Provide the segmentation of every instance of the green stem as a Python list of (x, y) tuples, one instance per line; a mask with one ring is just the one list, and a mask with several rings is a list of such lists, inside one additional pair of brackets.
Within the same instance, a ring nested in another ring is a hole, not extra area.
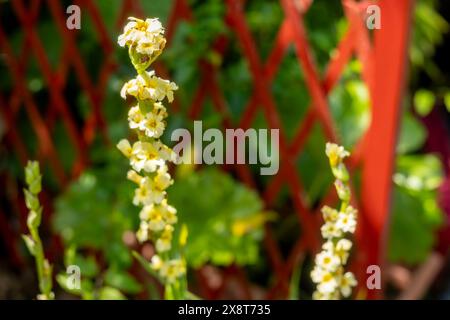
[(50, 264), (45, 258), (42, 242), (40, 238), (38, 229), (41, 221), (42, 209), (39, 202), (38, 195), (41, 189), (41, 178), (39, 170), (39, 166), (37, 162), (29, 162), (25, 170), (26, 178), (28, 189), (24, 190), (26, 199), (26, 205), (29, 210), (27, 224), (30, 232), (30, 236), (24, 236), (25, 242), (31, 254), (35, 257), (35, 261), (40, 290), (42, 298), (49, 300), (54, 298), (52, 290), (52, 272)]

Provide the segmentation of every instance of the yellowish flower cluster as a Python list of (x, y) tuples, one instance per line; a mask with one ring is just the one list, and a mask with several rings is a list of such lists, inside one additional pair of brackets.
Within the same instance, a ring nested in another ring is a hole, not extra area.
[(326, 151), (333, 174), (336, 179), (335, 184), (336, 189), (341, 202), (341, 206), (339, 211), (324, 205), (322, 209), (324, 224), (321, 228), (322, 236), (326, 241), (322, 247), (322, 251), (315, 256), (315, 266), (311, 273), (312, 281), (318, 285), (313, 295), (313, 299), (321, 299), (326, 300), (331, 299), (336, 300), (342, 297), (348, 297), (352, 294), (352, 289), (357, 283), (353, 273), (349, 272), (345, 272), (344, 267), (347, 262), (352, 245), (351, 241), (345, 238), (346, 234), (351, 234), (355, 232), (357, 220), (357, 211), (349, 204), (351, 195), (348, 183), (349, 175), (343, 161), (349, 154), (343, 147), (328, 142), (326, 146)]
[(160, 22), (157, 18), (143, 20), (132, 17), (130, 17), (128, 22), (124, 29), (124, 32), (118, 37), (118, 44), (123, 47), (127, 46), (134, 49), (139, 54), (140, 54), (155, 58), (160, 55), (166, 43), (166, 39), (164, 37), (164, 30)]
[(117, 145), (118, 149), (129, 159), (132, 168), (127, 175), (128, 179), (137, 184), (132, 204), (143, 207), (140, 212), (140, 226), (136, 236), (140, 242), (151, 240), (155, 245), (156, 253), (152, 260), (151, 265), (167, 283), (171, 283), (186, 273), (185, 261), (179, 258), (171, 259), (168, 252), (172, 247), (172, 237), (177, 220), (176, 209), (168, 204), (166, 190), (173, 182), (168, 170), (167, 162), (176, 162), (177, 158), (173, 151), (159, 140), (166, 127), (165, 120), (168, 115), (166, 109), (162, 103), (163, 99), (173, 102), (173, 91), (178, 89), (175, 83), (156, 77), (154, 71), (145, 71), (161, 53), (165, 45), (164, 30), (157, 18), (142, 20), (135, 18), (129, 18), (130, 22), (126, 26), (123, 33), (118, 40), (119, 45), (128, 47), (130, 58), (138, 73), (137, 77), (125, 83), (121, 91), (121, 96), (125, 99), (129, 96), (133, 97), (137, 103), (128, 111), (129, 127), (137, 133), (138, 140), (132, 144), (127, 139), (122, 139)]

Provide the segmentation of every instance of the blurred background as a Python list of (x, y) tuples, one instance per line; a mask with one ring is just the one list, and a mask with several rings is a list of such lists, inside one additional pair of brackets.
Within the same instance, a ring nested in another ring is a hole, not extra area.
[[(450, 4), (446, 1), (424, 0), (373, 1), (333, 0), (169, 0), (160, 1), (100, 0), (60, 1), (46, 0), (1, 0), (0, 9), (0, 299), (34, 299), (38, 289), (33, 262), (20, 237), (27, 232), (23, 168), (29, 158), (39, 160), (43, 173), (44, 220), (40, 230), (47, 258), (54, 264), (56, 279), (63, 274), (69, 258), (81, 267), (84, 298), (161, 298), (161, 288), (131, 256), (132, 249), (151, 259), (154, 250), (151, 244), (138, 245), (133, 233), (139, 224), (138, 209), (132, 205), (133, 185), (125, 179), (128, 164), (114, 146), (122, 138), (128, 136), (127, 105), (118, 95), (122, 84), (135, 75), (126, 51), (115, 44), (128, 16), (158, 17), (166, 28), (168, 45), (156, 64), (156, 73), (180, 86), (169, 109), (168, 128), (163, 139), (170, 146), (170, 132), (178, 127), (193, 128), (193, 120), (202, 119), (204, 128), (281, 128), (280, 172), (274, 176), (260, 176), (258, 165), (182, 166), (173, 169), (176, 183), (169, 189), (169, 198), (178, 211), (180, 222), (188, 225), (189, 237), (186, 251), (191, 291), (206, 299), (310, 299), (313, 288), (309, 275), (313, 256), (320, 247), (320, 206), (336, 204), (332, 177), (324, 151), (326, 141), (338, 141), (353, 153), (348, 164), (351, 169), (356, 204), (360, 213), (351, 266), (360, 282), (355, 298), (450, 299), (450, 267), (448, 256), (450, 241), (450, 160), (450, 34)], [(379, 263), (383, 274), (383, 289), (373, 293), (365, 288), (366, 266)], [(367, 5), (376, 4), (381, 8), (381, 30), (368, 30), (365, 22)], [(81, 8), (81, 29), (68, 31), (66, 8), (74, 3)], [(54, 285), (57, 298), (76, 298)]]

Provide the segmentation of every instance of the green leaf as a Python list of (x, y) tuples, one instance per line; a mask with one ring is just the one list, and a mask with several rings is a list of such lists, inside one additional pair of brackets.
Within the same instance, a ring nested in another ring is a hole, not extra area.
[(37, 229), (39, 226), (41, 222), (42, 212), (42, 208), (40, 207), (36, 210), (38, 211), (32, 210), (30, 210), (30, 211), (27, 218), (27, 225), (30, 230)]
[(434, 230), (427, 227), (424, 215), (422, 213), (422, 207), (420, 200), (395, 187), (394, 194), (394, 202), (391, 225), (389, 245), (389, 257), (390, 261), (400, 263), (415, 264), (424, 261), (432, 248), (434, 241)]
[(397, 185), (412, 191), (422, 192), (426, 190), (436, 190), (440, 185), (443, 179), (443, 171), (440, 159), (436, 155), (427, 154), (429, 155), (403, 156), (398, 157), (397, 162), (396, 174), (394, 176), (394, 181)]
[(56, 212), (53, 221), (54, 228), (62, 237), (66, 246), (75, 245), (79, 250), (88, 249), (97, 249), (103, 251), (108, 263), (121, 268), (128, 268), (132, 262), (131, 255), (122, 241), (123, 232), (136, 229), (139, 220), (138, 208), (132, 205), (133, 191), (133, 184), (126, 179), (127, 164), (116, 149), (108, 152), (99, 147), (100, 154), (94, 154), (95, 160), (102, 163), (102, 168), (85, 171), (56, 201), (55, 206)]
[(429, 114), (434, 106), (435, 104), (435, 99), (436, 101), (435, 95), (431, 91), (424, 89), (420, 89), (415, 93), (414, 98), (414, 103), (415, 109), (418, 114), (423, 117)]
[(36, 252), (36, 245), (34, 241), (31, 236), (27, 235), (22, 235), (22, 237), (30, 254), (34, 256)]
[(440, 161), (436, 156), (430, 155), (423, 156), (401, 156), (397, 161), (397, 166), (396, 173), (393, 178), (395, 183), (393, 198), (392, 217), (389, 244), (389, 258), (392, 262), (412, 264), (416, 264), (422, 262), (428, 255), (431, 251), (436, 240), (436, 231), (443, 221), (443, 215), (437, 202), (437, 191), (443, 177), (443, 174)]
[(402, 120), (399, 140), (397, 146), (397, 152), (400, 154), (404, 154), (408, 153), (413, 152), (421, 148), (425, 141), (427, 134), (425, 129), (421, 123), (408, 112), (405, 113)]
[(73, 288), (69, 288), (68, 283), (68, 275), (64, 273), (58, 273), (60, 274), (56, 275), (56, 280), (60, 287), (67, 292), (71, 294), (83, 297), (83, 299), (88, 299), (88, 297), (92, 297), (91, 300), (93, 297), (93, 292), (94, 286), (92, 282), (90, 280), (84, 279), (81, 280), (80, 287), (79, 289)]
[(80, 269), (81, 275), (89, 278), (94, 277), (98, 274), (99, 270), (99, 268), (96, 261), (94, 257), (91, 256), (85, 257), (79, 254), (76, 254), (73, 264), (78, 266)]
[(139, 293), (142, 289), (142, 287), (132, 276), (125, 272), (118, 270), (113, 269), (109, 269), (105, 276), (105, 283), (110, 286), (118, 289), (126, 293), (131, 294), (135, 294)]
[(29, 210), (38, 210), (39, 208), (39, 200), (37, 196), (26, 189), (24, 189), (25, 198), (25, 202), (26, 206)]
[(444, 97), (444, 103), (449, 113), (450, 111), (450, 92), (447, 92)]
[(112, 287), (104, 286), (106, 287), (102, 287), (99, 291), (99, 299), (102, 300), (125, 300), (126, 298), (120, 291)]
[[(182, 178), (177, 179), (177, 183), (168, 190), (169, 198), (174, 206), (178, 209), (179, 225), (186, 224), (189, 231), (189, 237), (184, 249), (185, 257), (189, 265), (197, 267), (207, 262), (224, 266), (235, 263), (242, 265), (255, 263), (258, 258), (259, 244), (262, 238), (265, 219), (260, 219), (263, 206), (261, 201), (256, 193), (234, 180), (228, 175), (212, 167), (192, 173)], [(181, 228), (177, 228), (175, 239), (179, 238), (179, 233)], [(177, 241), (174, 245), (174, 251), (180, 248)]]
[(299, 300), (300, 298), (299, 290), (301, 277), (301, 266), (297, 264), (294, 269), (291, 278), (289, 288), (289, 300)]
[(159, 275), (150, 267), (150, 262), (148, 261), (136, 251), (133, 251), (132, 254), (140, 264), (146, 271), (157, 279), (159, 279)]

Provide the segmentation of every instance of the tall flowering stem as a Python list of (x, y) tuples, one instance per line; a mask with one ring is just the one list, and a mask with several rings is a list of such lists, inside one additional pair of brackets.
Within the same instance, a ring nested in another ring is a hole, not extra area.
[(357, 283), (354, 275), (350, 272), (345, 272), (344, 268), (347, 262), (352, 245), (352, 241), (345, 237), (354, 233), (357, 221), (357, 210), (350, 205), (351, 195), (349, 183), (349, 173), (343, 162), (343, 160), (350, 155), (343, 147), (331, 143), (327, 143), (326, 148), (326, 152), (332, 172), (335, 178), (335, 187), (341, 203), (339, 210), (326, 206), (322, 208), (324, 224), (321, 228), (321, 232), (325, 242), (322, 247), (322, 251), (315, 256), (315, 266), (311, 273), (312, 281), (317, 284), (316, 290), (313, 295), (313, 299), (339, 299), (348, 297), (352, 294), (352, 289)]
[(40, 300), (49, 300), (54, 299), (54, 294), (52, 291), (52, 268), (48, 261), (45, 258), (41, 239), (40, 238), (38, 229), (41, 223), (42, 217), (42, 208), (39, 201), (38, 195), (41, 190), (41, 176), (38, 162), (34, 161), (29, 161), (25, 169), (25, 178), (27, 186), (24, 190), (26, 206), (29, 210), (27, 221), (27, 225), (31, 234), (27, 235), (22, 235), (24, 241), (30, 253), (34, 256), (36, 264), (40, 293), (37, 297)]
[(149, 19), (143, 20), (131, 17), (118, 39), (118, 44), (123, 47), (127, 47), (130, 59), (137, 73), (137, 77), (125, 83), (121, 91), (122, 98), (132, 97), (134, 104), (129, 110), (128, 115), (129, 126), (136, 134), (136, 141), (132, 143), (125, 139), (121, 140), (116, 147), (130, 160), (131, 169), (126, 176), (137, 185), (133, 201), (134, 205), (141, 207), (140, 215), (140, 227), (136, 234), (140, 242), (150, 241), (154, 244), (156, 251), (149, 266), (165, 285), (165, 298), (174, 299), (184, 298), (186, 291), (186, 262), (179, 254), (172, 252), (174, 227), (177, 222), (177, 210), (168, 203), (166, 190), (173, 182), (168, 170), (167, 162), (177, 162), (176, 155), (171, 149), (162, 143), (160, 139), (166, 127), (165, 119), (168, 115), (163, 103), (166, 99), (169, 103), (173, 101), (173, 91), (179, 89), (175, 83), (157, 77), (153, 70), (147, 70), (162, 52), (166, 43), (164, 35), (164, 30), (158, 19)]

